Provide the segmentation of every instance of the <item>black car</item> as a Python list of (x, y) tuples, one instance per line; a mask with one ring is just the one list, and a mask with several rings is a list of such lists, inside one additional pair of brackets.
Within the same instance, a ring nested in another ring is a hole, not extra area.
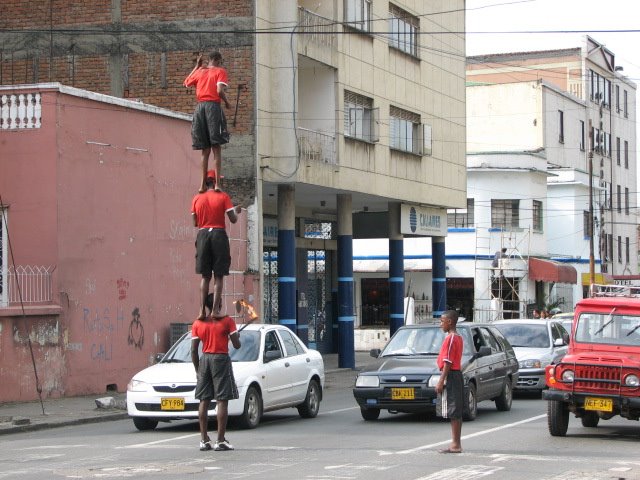
[[(371, 356), (378, 358), (375, 363), (364, 368), (357, 376), (353, 394), (361, 409), (362, 417), (366, 420), (376, 420), (383, 409), (393, 413), (403, 412), (410, 413), (434, 412), (436, 399), (435, 387), (440, 376), (436, 360), (445, 335), (437, 322), (426, 324), (407, 326), (399, 328), (382, 351), (378, 349), (371, 350)], [(477, 414), (477, 403), (486, 400), (494, 400), (499, 411), (507, 411), (511, 409), (513, 387), (518, 381), (518, 363), (513, 348), (501, 333), (493, 325), (461, 322), (457, 326), (457, 331), (462, 335), (464, 342), (462, 365), (465, 387), (464, 420), (473, 420)]]

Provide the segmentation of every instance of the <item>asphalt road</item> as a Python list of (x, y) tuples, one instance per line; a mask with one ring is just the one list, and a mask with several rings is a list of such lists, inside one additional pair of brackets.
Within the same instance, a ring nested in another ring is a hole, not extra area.
[(640, 458), (637, 453), (640, 440), (640, 424), (618, 418), (605, 422), (595, 429), (583, 428), (578, 420), (572, 418), (567, 438), (550, 437), (546, 427), (546, 402), (538, 398), (516, 397), (511, 412), (498, 412), (492, 402), (481, 402), (477, 420), (463, 424), (463, 455), (442, 455), (437, 450), (447, 445), (450, 437), (449, 424), (437, 418), (382, 413), (378, 421), (364, 422), (351, 395), (352, 372), (345, 372), (334, 376), (326, 391), (320, 414), (316, 419), (302, 420), (294, 409), (266, 414), (261, 425), (255, 430), (239, 430), (231, 426), (226, 436), (237, 448), (231, 452), (199, 452), (198, 446), (199, 435), (195, 421), (163, 424), (153, 432), (138, 432), (129, 420), (77, 426), (8, 435), (0, 439), (0, 479), (115, 479), (126, 478), (166, 480), (173, 479), (306, 479), (351, 480), (401, 479), (405, 480), (536, 479), (563, 480), (640, 479)]

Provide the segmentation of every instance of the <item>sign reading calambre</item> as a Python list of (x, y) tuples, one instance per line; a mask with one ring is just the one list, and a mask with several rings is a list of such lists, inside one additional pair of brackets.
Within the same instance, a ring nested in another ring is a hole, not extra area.
[(447, 236), (447, 214), (446, 209), (416, 206), (417, 205), (401, 204), (401, 221), (400, 230), (402, 234), (428, 236)]

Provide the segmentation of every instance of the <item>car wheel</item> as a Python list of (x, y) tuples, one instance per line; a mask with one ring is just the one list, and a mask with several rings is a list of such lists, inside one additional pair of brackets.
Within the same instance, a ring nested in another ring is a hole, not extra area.
[(362, 408), (361, 406), (361, 414), (364, 420), (369, 421), (373, 421), (378, 419), (380, 414), (380, 409), (374, 408)]
[(318, 382), (315, 380), (311, 380), (308, 387), (307, 393), (305, 399), (303, 403), (297, 406), (297, 410), (302, 418), (315, 418), (317, 415), (319, 410), (321, 394), (320, 393), (320, 388)]
[(470, 383), (468, 387), (468, 391), (467, 396), (463, 410), (463, 420), (468, 421), (473, 421), (477, 416), (477, 396), (476, 387), (474, 383)]
[(595, 412), (585, 412), (581, 418), (581, 422), (584, 428), (585, 427), (590, 428), (594, 428), (598, 425), (600, 418)]
[(143, 431), (154, 430), (159, 421), (144, 417), (133, 417), (133, 422), (135, 426), (138, 430)]
[(568, 428), (569, 418), (569, 409), (567, 404), (563, 402), (555, 400), (548, 401), (547, 409), (548, 427), (549, 433), (553, 436), (565, 436)]
[(512, 405), (513, 393), (512, 380), (508, 377), (506, 380), (501, 393), (495, 400), (497, 411), (509, 411)]
[(257, 427), (261, 419), (263, 406), (260, 393), (255, 386), (250, 386), (247, 391), (245, 398), (243, 414), (239, 417), (238, 422), (240, 427), (246, 429), (252, 429)]

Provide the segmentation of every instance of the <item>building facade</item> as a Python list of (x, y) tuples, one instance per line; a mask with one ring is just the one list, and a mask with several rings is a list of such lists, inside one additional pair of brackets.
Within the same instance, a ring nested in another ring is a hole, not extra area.
[[(55, 84), (0, 87), (1, 102), (0, 154), (1, 164), (0, 189), (2, 233), (0, 240), (0, 369), (3, 385), (0, 401), (27, 401), (38, 397), (38, 387), (45, 397), (124, 391), (131, 377), (169, 347), (173, 330), (180, 332), (197, 317), (199, 300), (198, 278), (194, 272), (195, 234), (189, 207), (200, 175), (199, 161), (175, 161), (184, 156), (183, 136), (189, 136), (190, 120), (187, 115), (137, 102)], [(238, 223), (227, 226), (233, 255), (230, 276), (225, 278), (225, 308), (233, 313), (232, 300), (257, 294), (259, 284), (247, 268), (247, 215), (242, 214)]]
[[(584, 107), (571, 111), (559, 103), (556, 110), (546, 109), (545, 130), (538, 129), (539, 139), (545, 141), (545, 152), (550, 169), (565, 168), (588, 171), (591, 158), (597, 193), (593, 201), (598, 214), (594, 219), (595, 256), (601, 260), (600, 271), (612, 275), (636, 275), (638, 262), (637, 253), (633, 245), (637, 229), (636, 216), (637, 194), (636, 84), (623, 75), (623, 66), (617, 65), (615, 54), (592, 38), (586, 37), (582, 47), (572, 49), (476, 56), (468, 58), (467, 79), (471, 82), (496, 85), (530, 81), (540, 79), (584, 103)], [(513, 142), (517, 149), (532, 146), (516, 137)], [(482, 146), (470, 146), (471, 151), (490, 147), (487, 143)], [(559, 253), (556, 245), (550, 245), (550, 252)]]
[[(463, 207), (466, 198), (464, 34), (464, 2), (403, 0), (345, 0), (318, 3), (304, 0), (215, 2), (211, 15), (202, 15), (200, 1), (136, 3), (117, 1), (81, 3), (64, 1), (52, 9), (37, 4), (26, 14), (21, 1), (3, 3), (4, 23), (0, 83), (9, 85), (52, 81), (118, 97), (123, 97), (189, 114), (194, 106), (193, 92), (182, 88), (182, 81), (193, 67), (197, 51), (221, 50), (229, 73), (232, 109), (226, 112), (232, 138), (222, 151), (226, 191), (248, 208), (247, 270), (262, 279), (255, 298), (266, 321), (280, 322), (295, 330), (307, 343), (325, 351), (339, 351), (342, 366), (352, 366), (354, 316), (352, 250), (353, 238), (384, 238), (393, 246), (393, 269), (387, 280), (391, 291), (391, 315), (396, 326), (402, 322), (402, 301), (405, 291), (401, 248), (403, 235), (412, 234), (411, 226), (402, 227), (402, 219), (424, 207), (434, 210), (427, 217), (444, 221), (447, 208)], [(444, 280), (445, 231), (432, 230), (438, 280)], [(190, 150), (189, 136), (184, 134), (182, 156), (189, 162), (197, 162), (199, 154)], [(446, 296), (440, 281), (434, 288), (440, 311)]]

